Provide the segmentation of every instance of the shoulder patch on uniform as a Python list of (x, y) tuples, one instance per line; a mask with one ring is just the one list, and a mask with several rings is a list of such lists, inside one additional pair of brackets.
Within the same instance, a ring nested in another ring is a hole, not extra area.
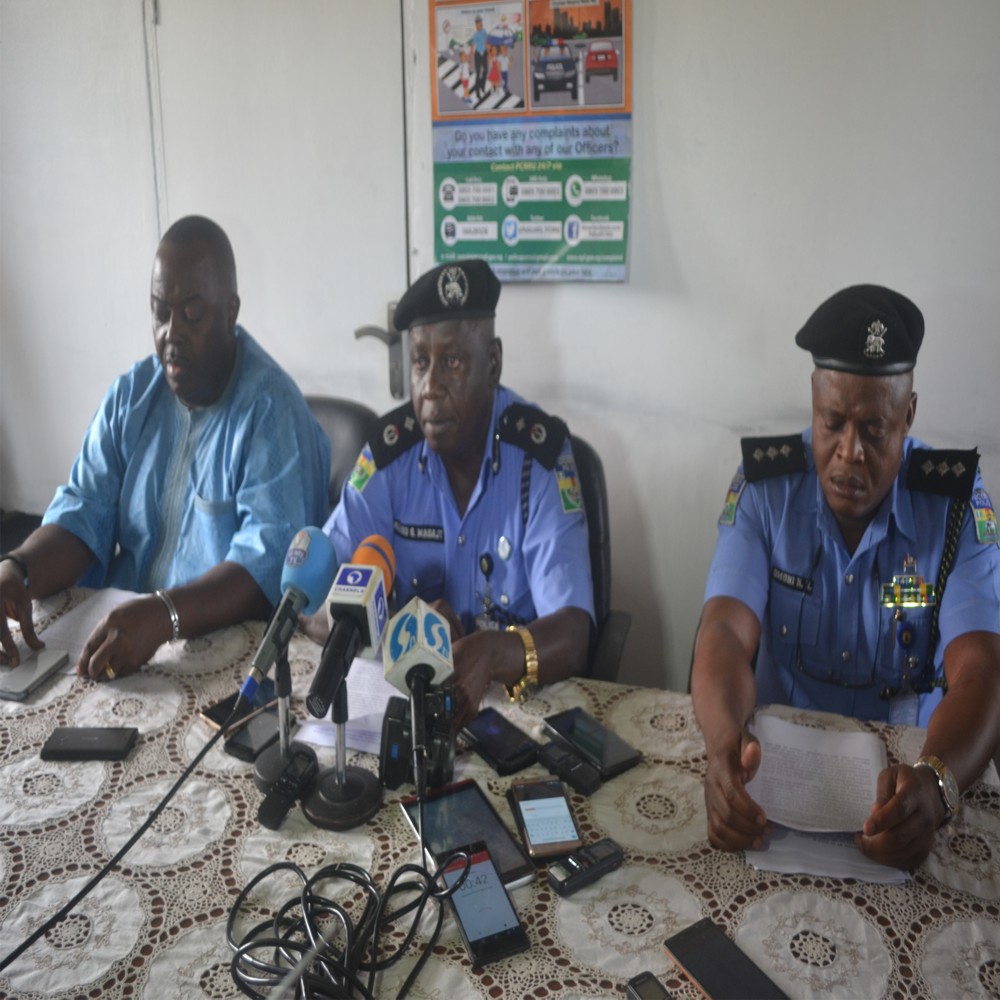
[(981, 544), (1000, 543), (1000, 530), (991, 501), (984, 488), (976, 488), (969, 500), (973, 515), (977, 539)]
[(551, 471), (555, 467), (568, 432), (567, 425), (559, 417), (551, 416), (535, 407), (515, 402), (507, 407), (500, 417), (498, 424), (498, 433), (500, 440), (517, 446), (526, 452), (546, 469)]
[(747, 481), (751, 483), (775, 476), (799, 473), (806, 471), (806, 460), (805, 447), (801, 434), (767, 437), (749, 437), (741, 439), (741, 446), (743, 458), (743, 470)]
[(746, 478), (741, 472), (737, 471), (728, 489), (723, 509), (718, 522), (720, 526), (732, 526), (735, 522), (736, 511), (743, 491), (746, 484)]
[(369, 445), (376, 469), (384, 468), (424, 438), (411, 401), (383, 416)]
[(564, 514), (581, 513), (583, 509), (582, 495), (575, 460), (570, 456), (558, 459), (554, 472), (558, 485), (562, 508)]
[(376, 470), (370, 446), (366, 444), (359, 455), (349, 478), (349, 483), (360, 492), (362, 492)]
[(980, 456), (976, 450), (915, 449), (910, 453), (906, 484), (908, 489), (967, 500), (971, 498)]

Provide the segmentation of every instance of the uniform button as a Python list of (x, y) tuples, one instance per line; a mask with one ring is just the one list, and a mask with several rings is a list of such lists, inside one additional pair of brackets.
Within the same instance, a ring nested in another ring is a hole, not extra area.
[(500, 603), (505, 607), (509, 605), (510, 600), (507, 594), (502, 594), (500, 598)]
[(411, 581), (411, 588), (417, 591), (419, 584), (418, 579), (414, 577)]
[(841, 660), (845, 663), (849, 662), (851, 658), (851, 654), (849, 650), (844, 650), (841, 655)]
[(779, 631), (781, 636), (786, 638), (789, 630), (787, 625), (781, 624)]
[(459, 535), (457, 540), (459, 545), (460, 546), (464, 546), (466, 541), (465, 536), (463, 535)]
[(851, 572), (845, 575), (845, 581), (848, 586), (853, 583), (854, 576)]

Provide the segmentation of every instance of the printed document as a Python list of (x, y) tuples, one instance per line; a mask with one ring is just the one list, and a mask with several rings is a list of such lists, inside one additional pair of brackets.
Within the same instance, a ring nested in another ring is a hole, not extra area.
[(793, 829), (820, 832), (860, 831), (875, 801), (878, 774), (888, 766), (885, 746), (876, 734), (862, 731), (832, 731), (805, 726), (767, 715), (757, 715), (749, 727), (761, 744), (761, 765), (746, 791), (764, 810), (769, 819)]

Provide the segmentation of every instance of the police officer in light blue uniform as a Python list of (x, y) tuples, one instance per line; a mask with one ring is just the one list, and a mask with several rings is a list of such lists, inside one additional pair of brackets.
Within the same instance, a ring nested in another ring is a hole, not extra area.
[(976, 778), (1000, 743), (1000, 558), (996, 518), (979, 474), (977, 451), (933, 450), (908, 435), (917, 408), (911, 375), (924, 330), (922, 313), (907, 298), (884, 287), (865, 285), (843, 289), (818, 308), (795, 339), (814, 357), (812, 427), (801, 435), (743, 440), (743, 461), (728, 491), (706, 588), (706, 601), (692, 671), (692, 693), (709, 749), (710, 765), (706, 783), (710, 838), (716, 846), (736, 849), (760, 843), (767, 820), (742, 787), (759, 763), (760, 749), (743, 728), (755, 704), (780, 703), (928, 727), (924, 752), (914, 765), (888, 769), (880, 780), (877, 809), (859, 836), (859, 846), (877, 860), (908, 867), (920, 863), (929, 851), (934, 829), (957, 812), (959, 791)]
[(411, 402), (384, 416), (379, 431), (363, 451), (326, 527), (340, 561), (348, 561), (361, 539), (376, 533), (390, 540), (396, 557), (396, 598), (400, 607), (414, 595), (435, 603), (451, 620), (461, 721), (475, 713), (488, 682), (504, 682), (513, 697), (525, 697), (535, 685), (585, 671), (594, 612), (586, 521), (567, 426), (499, 384), (502, 362), (501, 341), (494, 335), (494, 316), (501, 285), (485, 261), (468, 259), (436, 268), (418, 279), (400, 300), (394, 318), (396, 328), (410, 331)]

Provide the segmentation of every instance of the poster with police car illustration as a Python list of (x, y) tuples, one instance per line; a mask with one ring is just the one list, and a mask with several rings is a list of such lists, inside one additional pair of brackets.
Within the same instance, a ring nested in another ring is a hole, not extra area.
[(428, 0), (431, 20), (433, 149), (435, 184), (435, 256), (438, 263), (474, 255), (488, 260), (502, 280), (622, 281), (626, 279), (631, 167), (631, 0), (501, 0), (491, 3), (470, 3), (465, 0)]

